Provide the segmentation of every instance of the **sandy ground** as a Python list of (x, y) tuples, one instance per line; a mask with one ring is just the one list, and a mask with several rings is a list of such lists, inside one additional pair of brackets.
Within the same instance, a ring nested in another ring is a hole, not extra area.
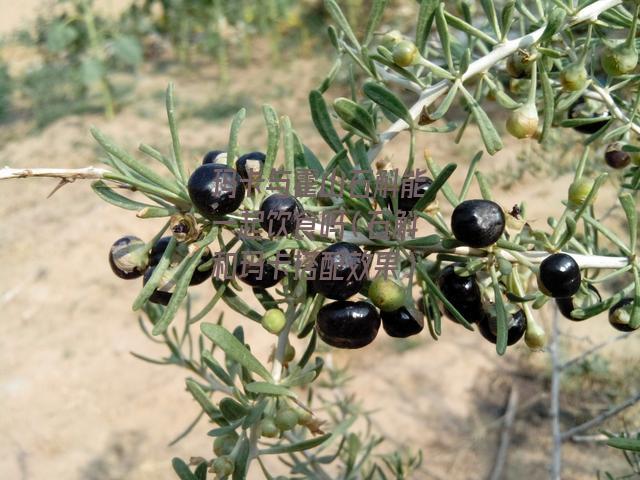
[[(210, 456), (211, 440), (204, 435), (210, 427), (203, 422), (185, 439), (173, 447), (166, 446), (197, 414), (198, 408), (184, 389), (185, 373), (177, 368), (148, 365), (129, 355), (130, 350), (153, 357), (166, 353), (142, 335), (130, 307), (139, 283), (119, 280), (111, 273), (106, 260), (107, 247), (119, 236), (130, 233), (148, 239), (162, 223), (156, 220), (143, 220), (100, 201), (86, 183), (78, 182), (45, 199), (55, 183), (47, 180), (20, 180), (0, 184), (0, 317), (3, 330), (0, 342), (0, 479), (164, 480), (175, 478), (170, 467), (170, 457)], [(349, 388), (374, 413), (375, 428), (390, 438), (390, 445), (424, 451), (424, 467), (410, 478), (483, 479), (490, 472), (498, 440), (498, 429), (484, 430), (502, 413), (510, 385), (517, 384), (523, 404), (531, 404), (517, 418), (505, 479), (546, 479), (549, 447), (545, 370), (547, 354), (530, 352), (523, 346), (514, 347), (504, 358), (497, 357), (493, 347), (455, 324), (445, 323), (442, 339), (436, 343), (425, 333), (411, 347), (381, 335), (374, 344), (360, 351), (336, 353), (335, 362), (351, 365), (354, 379)], [(65, 117), (38, 133), (16, 136), (0, 147), (0, 165), (74, 167), (98, 164), (98, 151), (87, 130), (95, 124), (132, 152), (142, 140), (166, 149), (170, 143), (159, 95), (171, 78), (175, 81), (184, 117), (181, 121), (182, 142), (190, 168), (194, 168), (203, 152), (226, 143), (228, 121), (207, 122), (189, 115), (189, 108), (213, 99), (244, 92), (254, 100), (241, 136), (242, 149), (263, 148), (265, 136), (258, 105), (267, 101), (292, 116), (295, 126), (313, 149), (326, 153), (306, 114), (306, 95), (324, 73), (324, 62), (307, 60), (283, 67), (276, 76), (265, 76), (261, 67), (237, 72), (230, 92), (217, 92), (214, 69), (207, 67), (195, 74), (172, 68), (164, 72), (145, 72), (139, 82), (135, 101), (109, 123), (99, 116)], [(557, 214), (569, 178), (541, 182), (527, 175), (510, 190), (495, 193), (505, 207), (527, 199), (532, 220), (542, 225), (548, 215)], [(565, 447), (565, 479), (592, 479), (598, 469), (622, 469), (622, 457), (603, 446), (569, 446)], [(419, 148), (428, 147), (439, 162), (466, 163), (480, 143), (476, 130), (471, 128), (462, 147), (427, 134), (420, 139)], [(226, 311), (227, 325), (244, 325), (253, 351), (266, 360), (273, 339), (254, 325)], [(599, 340), (613, 334), (603, 318), (562, 327), (575, 336)], [(638, 356), (638, 338), (608, 352), (613, 368)], [(521, 146), (512, 142), (505, 151), (483, 161), (488, 169), (512, 162)], [(401, 137), (389, 148), (388, 155), (399, 164), (404, 160), (407, 138)], [(13, 23), (28, 18), (36, 1), (24, 1), (12, 11)], [(563, 418), (569, 427), (575, 420), (573, 410), (595, 413), (602, 403), (592, 407), (571, 405)], [(212, 294), (207, 283), (194, 289), (196, 306)], [(465, 176), (462, 167), (452, 183), (459, 188)], [(637, 418), (637, 411), (627, 414), (631, 425)], [(287, 473), (280, 464), (274, 463), (277, 473)], [(12, 26), (4, 17), (0, 29)], [(573, 348), (569, 341), (565, 342), (566, 353)], [(20, 124), (7, 126), (22, 132)], [(262, 478), (255, 470), (249, 478)]]

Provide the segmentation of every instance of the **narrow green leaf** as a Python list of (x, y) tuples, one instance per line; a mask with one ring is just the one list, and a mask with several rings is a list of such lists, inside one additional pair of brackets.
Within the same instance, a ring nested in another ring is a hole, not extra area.
[(334, 101), (333, 106), (337, 114), (345, 123), (353, 128), (372, 141), (376, 143), (378, 142), (378, 137), (375, 126), (374, 120), (367, 110), (355, 102), (347, 98), (341, 97)]
[(501, 15), (501, 21), (500, 25), (503, 39), (505, 37), (507, 32), (509, 32), (513, 21), (515, 9), (515, 0), (508, 0), (505, 4), (502, 10)]
[(371, 81), (365, 83), (363, 89), (364, 94), (374, 102), (384, 109), (388, 110), (390, 112), (395, 116), (405, 121), (408, 125), (412, 126), (414, 122), (412, 117), (406, 105), (392, 92), (383, 85)]
[(285, 396), (293, 398), (296, 398), (296, 394), (287, 388), (281, 385), (277, 385), (272, 383), (256, 381), (245, 385), (245, 390), (254, 393), (267, 395), (280, 396)]
[(541, 135), (539, 139), (539, 144), (545, 141), (552, 126), (555, 112), (555, 100), (552, 85), (544, 61), (537, 61), (536, 64), (539, 69), (539, 74), (543, 95), (543, 125)]
[(301, 451), (305, 451), (318, 446), (327, 441), (332, 434), (324, 434), (324, 435), (292, 444), (288, 444), (278, 445), (264, 449), (261, 449), (259, 453), (262, 455), (290, 453)]
[(216, 420), (220, 418), (221, 414), (220, 410), (212, 403), (208, 395), (196, 381), (190, 378), (186, 379), (186, 385), (187, 389), (206, 414), (213, 420)]
[(267, 149), (265, 163), (262, 172), (262, 178), (266, 180), (270, 179), (271, 172), (276, 159), (279, 147), (280, 135), (280, 128), (277, 114), (273, 108), (268, 105), (263, 105), (263, 114), (268, 134), (267, 143)]
[(267, 370), (251, 353), (242, 343), (222, 326), (208, 323), (201, 324), (201, 332), (217, 345), (231, 358), (241, 365), (268, 381), (273, 381), (271, 375)]
[[(170, 241), (158, 264), (154, 269), (152, 274), (135, 299), (132, 307), (134, 311), (138, 310), (143, 307), (143, 306), (156, 288), (158, 287), (163, 275), (169, 266), (176, 244), (176, 239), (172, 236)], [(154, 325), (158, 323), (157, 320)]]
[(245, 417), (248, 413), (248, 409), (243, 405), (234, 399), (230, 397), (225, 397), (220, 401), (219, 406), (220, 410), (224, 416), (224, 418), (230, 422), (234, 422), (239, 420)]
[(202, 360), (205, 365), (224, 383), (229, 386), (233, 386), (234, 384), (233, 380), (218, 361), (213, 357), (212, 353), (205, 349), (202, 353)]
[(173, 83), (169, 83), (166, 93), (166, 109), (172, 142), (173, 154), (173, 158), (175, 161), (175, 167), (174, 171), (178, 173), (180, 179), (184, 183), (186, 180), (186, 175), (181, 154), (181, 148), (175, 112), (174, 87)]
[(437, 245), (440, 241), (440, 236), (436, 234), (432, 234), (427, 236), (413, 239), (404, 241), (401, 242), (401, 246), (406, 248), (427, 247)]
[(625, 213), (629, 230), (629, 240), (630, 242), (629, 251), (634, 252), (636, 251), (637, 239), (637, 233), (638, 217), (634, 199), (629, 193), (623, 193), (618, 197)]
[(283, 129), (284, 157), (284, 169), (287, 173), (289, 180), (288, 185), (289, 195), (295, 195), (295, 161), (294, 138), (294, 134), (289, 117), (283, 116), (281, 122)]
[(154, 326), (152, 332), (153, 335), (158, 335), (164, 333), (174, 318), (183, 301), (187, 295), (187, 291), (192, 277), (206, 249), (202, 248), (187, 260), (176, 284), (175, 289), (167, 306), (164, 311), (162, 316)]
[(424, 50), (428, 36), (432, 26), (435, 11), (439, 3), (439, 0), (421, 0), (416, 29), (415, 43), (421, 53)]
[(98, 180), (90, 184), (95, 193), (103, 200), (120, 208), (136, 211), (152, 206), (132, 200), (117, 193), (101, 180)]
[[(250, 307), (227, 285), (224, 291), (222, 298), (225, 303), (235, 311), (248, 318), (259, 323), (262, 317), (261, 315)], [(216, 289), (222, 288), (224, 282), (218, 279), (212, 279), (213, 284)]]
[(236, 159), (239, 155), (239, 148), (238, 144), (239, 132), (246, 117), (246, 108), (241, 108), (235, 115), (231, 125), (227, 150), (227, 166), (234, 168)]
[(439, 2), (435, 12), (436, 29), (437, 29), (442, 49), (442, 53), (445, 59), (450, 73), (455, 71), (452, 55), (451, 46), (451, 42), (448, 25), (445, 17), (444, 2)]
[(435, 111), (429, 114), (429, 120), (437, 120), (443, 117), (447, 112), (450, 108), (457, 94), (460, 85), (459, 82), (455, 82), (449, 89), (447, 94), (438, 107)]
[(374, 0), (372, 5), (368, 13), (369, 19), (366, 27), (364, 40), (363, 42), (364, 46), (368, 45), (373, 37), (373, 33), (374, 33), (381, 20), (386, 6), (389, 0)]
[(265, 310), (274, 309), (279, 307), (279, 305), (267, 290), (265, 289), (254, 287), (252, 290), (254, 295), (263, 307)]
[(415, 211), (420, 212), (426, 208), (430, 203), (434, 201), (438, 192), (458, 166), (452, 162), (443, 168), (423, 196), (419, 199), (414, 208)]
[(359, 51), (361, 47), (348, 21), (341, 10), (337, 3), (333, 0), (325, 0), (324, 3), (326, 9), (332, 18), (336, 23), (339, 27), (345, 34), (352, 44)]
[(554, 7), (549, 15), (548, 14), (547, 23), (545, 29), (538, 43), (544, 43), (551, 39), (561, 28), (564, 24), (564, 22), (567, 12), (562, 8), (558, 7)]
[(206, 480), (207, 474), (208, 466), (207, 462), (202, 462), (197, 466), (195, 472), (194, 470), (194, 474), (197, 480)]
[(178, 458), (172, 458), (172, 466), (175, 472), (181, 480), (199, 480), (190, 470), (186, 463), (182, 460)]
[(322, 95), (319, 91), (314, 90), (309, 93), (309, 101), (312, 119), (316, 128), (327, 144), (337, 153), (344, 150), (342, 143), (338, 134), (333, 126), (326, 103)]
[(609, 439), (606, 444), (614, 448), (625, 450), (629, 451), (640, 452), (640, 438), (633, 439), (629, 438), (614, 437)]
[(486, 17), (491, 25), (497, 38), (501, 38), (500, 26), (498, 22), (497, 14), (495, 9), (494, 0), (481, 0), (481, 4), (485, 13)]
[(492, 155), (503, 148), (503, 144), (500, 136), (493, 125), (490, 119), (474, 97), (463, 87), (460, 88), (465, 97), (480, 130), (481, 136), (488, 153)]
[(232, 475), (232, 480), (246, 480), (248, 471), (250, 449), (250, 445), (249, 441), (245, 436), (240, 440), (240, 444), (236, 452), (235, 461), (235, 466), (234, 471)]
[(495, 297), (496, 323), (497, 329), (496, 336), (497, 334), (496, 349), (498, 355), (502, 355), (506, 352), (508, 337), (508, 319), (503, 297), (496, 271), (494, 266), (491, 265), (490, 269)]

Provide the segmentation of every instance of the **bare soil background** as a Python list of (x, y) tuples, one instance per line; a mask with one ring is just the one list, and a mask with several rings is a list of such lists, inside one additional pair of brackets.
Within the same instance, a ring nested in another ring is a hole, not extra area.
[[(133, 358), (130, 350), (153, 357), (166, 353), (142, 335), (130, 306), (140, 284), (116, 279), (106, 262), (108, 247), (119, 236), (130, 233), (150, 239), (162, 221), (137, 219), (134, 214), (103, 203), (92, 192), (88, 183), (78, 181), (46, 199), (56, 182), (36, 179), (0, 183), (0, 413), (0, 479), (78, 479), (101, 480), (175, 479), (170, 466), (171, 457), (210, 456), (212, 443), (204, 421), (185, 439), (173, 447), (166, 446), (200, 411), (183, 386), (186, 373), (177, 368), (153, 366)], [(517, 416), (505, 479), (546, 479), (550, 445), (548, 413), (548, 353), (531, 353), (524, 345), (515, 346), (502, 358), (479, 336), (447, 321), (441, 340), (436, 343), (425, 333), (410, 341), (396, 341), (381, 334), (375, 343), (360, 351), (333, 353), (338, 365), (350, 364), (354, 379), (349, 388), (373, 414), (376, 430), (389, 438), (389, 446), (423, 450), (424, 466), (410, 478), (484, 479), (492, 467), (498, 442), (499, 419), (511, 386), (518, 388), (523, 409)], [(215, 68), (203, 61), (193, 70), (174, 65), (161, 71), (146, 67), (139, 76), (134, 99), (111, 122), (98, 115), (67, 116), (36, 133), (21, 119), (1, 124), (0, 167), (79, 167), (98, 164), (99, 152), (87, 129), (95, 124), (132, 152), (142, 140), (167, 150), (170, 139), (164, 116), (162, 93), (170, 80), (175, 82), (179, 101), (181, 139), (189, 167), (193, 169), (207, 150), (226, 145), (229, 115), (211, 122), (193, 114), (206, 105), (234, 101), (248, 107), (248, 117), (241, 135), (242, 150), (264, 149), (265, 137), (259, 105), (267, 102), (291, 117), (302, 138), (326, 161), (329, 153), (312, 127), (307, 110), (307, 94), (325, 75), (329, 62), (323, 57), (281, 64), (277, 69), (263, 64), (232, 71), (232, 86), (221, 91)], [(609, 363), (603, 378), (572, 376), (565, 383), (563, 422), (566, 428), (589, 418), (626, 391), (624, 376), (639, 357), (637, 336), (602, 353)], [(495, 191), (505, 209), (524, 199), (529, 205), (528, 217), (539, 226), (558, 213), (570, 177), (542, 180), (527, 174), (507, 191)], [(604, 446), (568, 444), (565, 448), (565, 479), (594, 479), (597, 469), (624, 470), (622, 455)], [(463, 145), (454, 145), (452, 135), (419, 137), (419, 151), (427, 146), (437, 161), (461, 163), (452, 183), (459, 188), (464, 178), (464, 166), (482, 143), (473, 125), (467, 132)], [(582, 323), (563, 322), (563, 356), (614, 334), (603, 317)], [(1, 1), (0, 32), (7, 32), (28, 20), (43, 3), (33, 0), (17, 3)], [(269, 355), (273, 337), (233, 312), (225, 311), (226, 325), (244, 325), (253, 350), (263, 360)], [(508, 149), (483, 160), (483, 169), (494, 170), (511, 164), (526, 143), (509, 142)], [(397, 166), (404, 161), (408, 139), (401, 135), (385, 152)], [(208, 283), (194, 289), (194, 304), (201, 305), (212, 293)], [(615, 200), (612, 186), (602, 196), (602, 212)], [(638, 408), (624, 413), (629, 425), (638, 427)], [(273, 466), (280, 474), (287, 471), (277, 461)], [(445, 215), (451, 211), (441, 198)], [(255, 470), (249, 478), (263, 478)], [(212, 321), (223, 307), (211, 313)], [(620, 419), (609, 426), (620, 428)]]

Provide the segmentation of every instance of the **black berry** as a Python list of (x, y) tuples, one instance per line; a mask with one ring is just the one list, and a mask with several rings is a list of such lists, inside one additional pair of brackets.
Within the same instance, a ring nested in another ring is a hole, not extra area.
[(477, 248), (487, 247), (493, 244), (499, 239), (503, 232), (505, 227), (505, 216), (503, 210), (497, 203), (487, 200), (467, 200), (462, 202), (454, 209), (451, 219), (451, 225), (453, 233), (456, 239), (469, 246)]
[(610, 308), (608, 316), (609, 322), (611, 326), (620, 331), (625, 332), (630, 332), (636, 330), (629, 325), (633, 303), (633, 298), (624, 298)]
[[(157, 288), (153, 291), (148, 300), (153, 303), (164, 305), (167, 306), (171, 299), (174, 287), (174, 283), (172, 280), (164, 281), (171, 276), (168, 270), (166, 271)], [(143, 279), (143, 285), (146, 284), (153, 274), (155, 267), (149, 267), (144, 274)]]
[[(585, 295), (581, 295), (579, 291), (578, 294), (571, 297), (561, 298), (556, 298), (555, 301), (561, 314), (569, 320), (577, 322), (585, 320), (584, 318), (578, 318), (572, 315), (572, 311), (577, 308), (581, 308), (587, 304), (588, 298), (581, 298)], [(588, 283), (588, 287), (591, 291), (597, 297), (597, 301), (601, 301), (601, 296), (598, 290), (592, 285)], [(578, 307), (576, 307), (576, 301), (580, 300), (583, 300), (582, 304), (578, 302)]]
[(266, 157), (264, 153), (257, 151), (245, 154), (239, 157), (236, 161), (235, 166), (238, 173), (243, 179), (249, 179), (249, 173), (252, 169), (255, 172), (261, 172), (266, 159)]
[(605, 162), (612, 168), (616, 169), (620, 169), (624, 168), (629, 165), (631, 161), (631, 157), (630, 153), (622, 150), (620, 143), (613, 143), (608, 145), (605, 151)]
[[(213, 265), (201, 272), (200, 267), (212, 259), (212, 255), (210, 249), (207, 247), (201, 258), (199, 265), (194, 272), (189, 285), (197, 285), (202, 283), (210, 277), (213, 269)], [(151, 249), (149, 256), (149, 266), (154, 267), (158, 265), (172, 237), (166, 236), (158, 240)]]
[[(474, 323), (481, 319), (483, 315), (483, 309), (480, 289), (477, 283), (475, 274), (464, 276), (457, 275), (454, 270), (455, 266), (461, 266), (461, 264), (452, 264), (443, 269), (440, 273), (438, 280), (438, 284), (441, 291), (444, 296), (469, 323)], [(451, 318), (455, 320), (449, 310), (445, 308), (445, 313)]]
[(279, 236), (285, 236), (293, 232), (299, 223), (299, 219), (304, 215), (304, 209), (299, 201), (291, 195), (275, 193), (264, 199), (260, 207), (260, 211), (262, 216), (261, 225), (266, 231), (270, 237)]
[(239, 174), (225, 165), (217, 164), (207, 164), (199, 167), (193, 172), (188, 182), (188, 191), (192, 202), (201, 214), (209, 218), (230, 213), (238, 209), (245, 197), (245, 189)]
[(137, 237), (133, 236), (126, 236), (119, 239), (111, 246), (108, 257), (110, 266), (112, 270), (119, 278), (126, 279), (133, 279), (142, 276), (147, 266), (147, 259), (144, 251), (145, 243)]
[(222, 150), (213, 150), (206, 153), (202, 161), (202, 165), (208, 164), (212, 164), (216, 163), (217, 158), (222, 154), (225, 154), (226, 152)]
[(339, 300), (345, 300), (357, 293), (363, 286), (365, 277), (368, 270), (368, 264), (365, 265), (364, 252), (357, 246), (347, 242), (339, 242), (328, 247), (317, 255), (314, 263), (315, 271), (314, 285), (315, 291), (330, 299)]
[(581, 275), (579, 267), (576, 261), (569, 255), (562, 253), (556, 253), (549, 256), (542, 261), (540, 265), (539, 278), (543, 286), (550, 294), (553, 298), (563, 298), (570, 297), (578, 291), (581, 281)]
[[(609, 112), (604, 112), (603, 114), (583, 112), (584, 104), (586, 103), (584, 97), (581, 97), (569, 107), (568, 118), (570, 119), (585, 118), (596, 118), (602, 116), (607, 116)], [(603, 120), (573, 127), (574, 130), (585, 134), (591, 134), (595, 133), (605, 126), (608, 122), (608, 118)]]
[[(420, 199), (426, 192), (433, 182), (433, 180), (427, 177), (420, 178), (404, 178), (398, 192), (397, 198), (398, 212), (408, 212), (414, 209), (415, 206)], [(387, 203), (389, 208), (392, 209), (392, 203), (390, 198), (387, 198)]]
[(316, 328), (320, 337), (325, 343), (338, 348), (348, 348), (352, 349), (364, 347), (374, 340), (378, 332), (381, 322), (379, 314), (373, 305), (367, 302), (338, 301), (323, 306), (318, 312), (316, 324)]
[[(526, 331), (527, 325), (526, 317), (523, 311), (520, 309), (510, 316), (507, 322), (507, 345), (510, 346), (519, 341), (524, 335)], [(494, 314), (487, 312), (486, 311), (479, 322), (477, 323), (479, 331), (483, 337), (492, 343), (497, 343), (497, 320)]]
[(289, 262), (290, 258), (283, 250), (277, 255), (277, 259), (271, 262), (266, 260), (256, 261), (251, 261), (250, 256), (242, 253), (237, 258), (235, 273), (238, 279), (253, 287), (264, 288), (274, 287), (278, 282), (284, 278), (285, 274), (283, 270), (277, 269), (274, 263), (283, 264)]
[(381, 312), (382, 325), (385, 331), (389, 336), (399, 338), (405, 338), (420, 333), (424, 327), (424, 322), (420, 319), (416, 319), (407, 308), (403, 307), (390, 312)]

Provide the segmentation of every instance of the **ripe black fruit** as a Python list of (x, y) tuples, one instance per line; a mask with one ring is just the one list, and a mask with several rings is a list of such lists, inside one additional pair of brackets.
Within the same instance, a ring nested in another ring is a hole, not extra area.
[(204, 157), (202, 163), (203, 165), (216, 163), (217, 158), (222, 154), (225, 154), (226, 152), (222, 150), (214, 150), (207, 152)]
[(388, 312), (381, 312), (382, 325), (385, 331), (389, 336), (399, 338), (405, 338), (420, 333), (424, 327), (424, 322), (420, 319), (416, 319), (408, 309), (404, 307), (402, 307), (396, 310)]
[[(212, 259), (212, 254), (208, 246), (201, 258), (200, 262), (193, 274), (189, 285), (197, 285), (202, 283), (210, 277), (214, 266), (212, 265), (204, 271), (200, 270), (201, 266), (208, 262)], [(155, 267), (159, 263), (172, 237), (166, 236), (158, 240), (152, 248), (149, 255), (149, 267)]]
[(373, 305), (367, 302), (338, 301), (323, 306), (318, 312), (316, 324), (316, 328), (320, 337), (325, 343), (338, 348), (348, 348), (352, 349), (364, 347), (374, 340), (378, 332), (381, 322), (379, 314)]
[(316, 291), (327, 298), (337, 300), (345, 300), (355, 294), (362, 288), (369, 264), (365, 264), (363, 251), (356, 245), (346, 242), (339, 242), (328, 247), (318, 254), (314, 262), (315, 271), (314, 286)]
[[(425, 176), (424, 178), (404, 179), (398, 193), (397, 199), (398, 211), (403, 212), (408, 212), (414, 209), (415, 206), (420, 199), (426, 192), (433, 182), (433, 180)], [(391, 199), (387, 199), (388, 206), (392, 209), (392, 204)]]
[[(568, 119), (587, 118), (591, 117), (595, 118), (608, 115), (608, 111), (601, 114), (595, 113), (586, 113), (582, 111), (584, 107), (585, 101), (584, 97), (581, 97), (569, 107)], [(588, 134), (592, 134), (598, 131), (608, 123), (608, 119), (604, 119), (600, 121), (577, 126), (574, 126), (573, 129), (581, 133)]]
[(487, 200), (467, 200), (462, 202), (454, 209), (451, 219), (451, 225), (453, 233), (456, 239), (469, 246), (477, 248), (487, 247), (495, 243), (499, 239), (503, 232), (505, 227), (505, 216), (502, 209), (497, 203)]
[[(171, 279), (171, 275), (170, 271), (166, 271), (157, 288), (153, 291), (148, 300), (153, 303), (164, 305), (166, 306), (170, 302), (175, 285)], [(149, 267), (145, 272), (143, 278), (143, 285), (146, 284), (153, 274), (155, 267)]]
[(613, 143), (608, 145), (605, 151), (605, 160), (608, 165), (612, 168), (616, 169), (620, 169), (624, 168), (629, 165), (631, 161), (631, 157), (630, 153), (622, 150), (620, 143)]
[(633, 303), (633, 298), (624, 298), (610, 308), (608, 317), (610, 325), (621, 332), (630, 332), (636, 330), (629, 325), (631, 317), (631, 311)]
[(261, 172), (266, 159), (266, 157), (264, 153), (258, 151), (245, 154), (239, 157), (236, 161), (235, 166), (238, 173), (243, 179), (249, 179), (249, 173), (251, 170)]
[(570, 297), (578, 291), (581, 281), (581, 275), (579, 266), (575, 260), (569, 255), (562, 253), (556, 253), (549, 256), (542, 261), (540, 265), (539, 278), (544, 288), (555, 298), (563, 298)]
[(260, 211), (262, 216), (261, 225), (267, 232), (270, 237), (279, 236), (285, 236), (293, 232), (298, 224), (299, 220), (304, 214), (304, 209), (300, 202), (294, 197), (290, 195), (275, 193), (264, 199), (260, 207)]
[(225, 165), (217, 164), (207, 164), (199, 167), (193, 172), (188, 182), (188, 191), (192, 202), (201, 214), (209, 218), (230, 213), (238, 209), (245, 197), (245, 189), (239, 174)]
[(112, 270), (119, 278), (126, 279), (133, 279), (142, 276), (147, 265), (147, 259), (144, 251), (145, 243), (137, 237), (133, 236), (124, 236), (116, 241), (111, 247), (109, 253), (109, 263)]
[[(561, 314), (566, 318), (572, 321), (578, 322), (582, 321), (587, 319), (574, 317), (571, 313), (574, 309), (589, 305), (589, 298), (585, 298), (579, 291), (578, 294), (571, 297), (561, 298), (556, 298), (555, 301)], [(587, 284), (588, 288), (594, 293), (593, 298), (597, 298), (597, 302), (601, 301), (601, 296), (598, 290), (593, 285)], [(576, 308), (576, 301), (578, 302), (578, 306)]]
[[(510, 316), (507, 322), (507, 345), (510, 346), (519, 341), (524, 335), (526, 331), (527, 325), (526, 317), (523, 311), (520, 309)], [(479, 331), (483, 337), (492, 343), (497, 343), (497, 320), (494, 314), (487, 312), (485, 312), (480, 321), (477, 323)]]
[[(456, 274), (454, 270), (455, 266), (461, 266), (461, 264), (452, 264), (443, 269), (440, 273), (438, 280), (438, 284), (441, 291), (445, 297), (468, 322), (474, 323), (480, 320), (484, 314), (481, 299), (481, 293), (474, 274), (465, 277)], [(454, 319), (453, 315), (445, 307), (445, 312), (450, 318)]]
[[(235, 271), (238, 278), (245, 283), (253, 287), (264, 288), (272, 287), (285, 277), (285, 273), (283, 270), (278, 269), (273, 265), (276, 261), (270, 262), (266, 260), (259, 262), (253, 262), (246, 256), (241, 253), (237, 259)], [(277, 262), (282, 264), (290, 260), (289, 256), (284, 251), (280, 251), (277, 257)]]

